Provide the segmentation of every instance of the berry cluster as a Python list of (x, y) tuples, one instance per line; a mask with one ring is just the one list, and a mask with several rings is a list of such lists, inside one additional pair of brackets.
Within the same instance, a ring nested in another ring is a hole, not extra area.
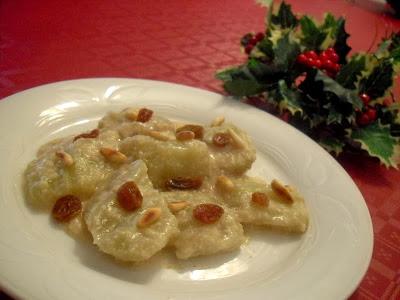
[(245, 37), (247, 37), (245, 48), (245, 53), (248, 54), (252, 51), (254, 47), (259, 41), (263, 40), (265, 36), (264, 33), (260, 32), (256, 33), (258, 34), (249, 34)]
[(339, 60), (339, 56), (333, 48), (328, 48), (327, 50), (323, 51), (318, 55), (315, 51), (311, 50), (298, 55), (297, 60), (298, 63), (307, 67), (311, 68), (315, 68), (323, 70), (327, 73), (328, 76), (333, 77), (338, 73), (340, 69)]
[(369, 105), (370, 100), (371, 100), (370, 96), (364, 93), (360, 95), (360, 99), (363, 101), (364, 105), (363, 111), (357, 112), (357, 117), (356, 121), (359, 126), (365, 126), (375, 121), (377, 117), (377, 112), (375, 108)]

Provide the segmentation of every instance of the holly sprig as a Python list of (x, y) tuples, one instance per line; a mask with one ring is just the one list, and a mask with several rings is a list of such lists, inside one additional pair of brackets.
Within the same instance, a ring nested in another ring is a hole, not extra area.
[(400, 162), (400, 104), (393, 100), (391, 92), (395, 77), (400, 68), (400, 35), (394, 33), (383, 39), (375, 53), (357, 53), (349, 57), (350, 47), (347, 42), (349, 36), (345, 28), (346, 20), (342, 17), (336, 18), (331, 13), (326, 14), (322, 22), (318, 23), (308, 15), (298, 16), (293, 13), (290, 5), (283, 2), (277, 7), (271, 4), (266, 21), (266, 30), (257, 34), (251, 33), (244, 35), (240, 42), (242, 47), (248, 58), (244, 64), (219, 71), (216, 75), (223, 83), (224, 89), (230, 94), (251, 103), (258, 103), (258, 107), (278, 115), (316, 140), (327, 150), (337, 155), (345, 151), (359, 151), (379, 159), (381, 163), (388, 167), (396, 167)]

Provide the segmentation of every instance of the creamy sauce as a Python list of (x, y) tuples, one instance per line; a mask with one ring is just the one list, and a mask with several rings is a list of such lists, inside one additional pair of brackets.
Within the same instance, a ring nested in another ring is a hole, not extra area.
[[(90, 237), (100, 250), (113, 256), (120, 261), (138, 262), (147, 260), (166, 247), (173, 249), (177, 257), (181, 259), (236, 250), (247, 240), (242, 224), (263, 225), (265, 230), (276, 229), (298, 233), (306, 232), (308, 224), (308, 213), (302, 198), (295, 189), (283, 186), (288, 192), (289, 202), (262, 179), (246, 176), (256, 158), (256, 152), (249, 135), (232, 124), (223, 122), (212, 126), (195, 126), (183, 128), (196, 128), (196, 132), (181, 135), (186, 139), (176, 139), (182, 126), (154, 113), (144, 122), (135, 121), (141, 113), (140, 109), (129, 108), (119, 112), (110, 112), (99, 122), (97, 134), (83, 134), (82, 138), (70, 137), (50, 142), (39, 150), (36, 159), (29, 164), (25, 172), (25, 190), (28, 201), (36, 207), (51, 209), (61, 196), (74, 195), (83, 201), (82, 211), (65, 225), (66, 231), (77, 238)], [(133, 211), (127, 211), (119, 202), (119, 188), (128, 181), (134, 181), (142, 196), (141, 206)], [(253, 200), (254, 193), (262, 194), (262, 201)], [(189, 186), (199, 181), (200, 185), (193, 188)], [(172, 180), (172, 185), (165, 185)]]

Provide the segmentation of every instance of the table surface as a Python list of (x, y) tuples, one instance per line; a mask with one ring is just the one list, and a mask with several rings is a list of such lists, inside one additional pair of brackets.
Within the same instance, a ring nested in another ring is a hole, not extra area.
[[(32, 1), (16, 0), (0, 0), (0, 99), (25, 89), (51, 82), (70, 79), (93, 77), (125, 77), (153, 79), (174, 82), (222, 93), (221, 83), (213, 78), (216, 70), (242, 62), (246, 56), (240, 52), (238, 42), (243, 33), (262, 31), (265, 11), (252, 0), (197, 0), (141, 1), (123, 0), (109, 1), (87, 0)], [(341, 164), (351, 176), (363, 194), (371, 213), (374, 229), (374, 249), (372, 261), (365, 277), (350, 299), (400, 299), (400, 172), (393, 169), (386, 169), (373, 160), (348, 155), (338, 158)], [(366, 10), (343, 0), (289, 0), (296, 12), (310, 14), (320, 18), (324, 12), (330, 11), (336, 15), (347, 15), (347, 29), (351, 34), (349, 42), (355, 51), (368, 51), (388, 32), (400, 30), (400, 21), (379, 13)], [(0, 292), (0, 298), (8, 297)]]

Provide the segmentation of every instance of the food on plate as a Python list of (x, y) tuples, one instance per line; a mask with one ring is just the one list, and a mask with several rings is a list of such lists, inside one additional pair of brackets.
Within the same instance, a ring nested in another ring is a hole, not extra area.
[(93, 242), (98, 246), (100, 250), (124, 261), (141, 261), (146, 260), (166, 246), (170, 239), (178, 234), (177, 220), (170, 211), (160, 192), (153, 188), (147, 174), (147, 168), (144, 162), (136, 159), (132, 164), (128, 164), (116, 171), (112, 179), (92, 197), (86, 208), (84, 219), (93, 238)]
[(175, 140), (162, 141), (150, 136), (142, 135), (137, 135), (124, 139), (120, 144), (120, 151), (134, 160), (139, 159), (143, 160), (147, 164), (149, 176), (155, 186), (160, 189), (168, 189), (167, 185), (169, 180), (180, 177), (193, 178), (204, 177), (210, 175), (210, 159), (207, 145), (203, 142), (196, 139), (184, 142)]
[(301, 233), (305, 232), (308, 226), (308, 213), (303, 199), (297, 191), (289, 186), (285, 186), (275, 180), (269, 185), (261, 179), (245, 176), (238, 178), (233, 178), (229, 179), (231, 186), (228, 192), (220, 188), (220, 194), (223, 200), (223, 203), (235, 211), (240, 222), (244, 224), (264, 225), (290, 232), (296, 232)]
[(256, 158), (256, 151), (248, 135), (242, 130), (231, 124), (224, 122), (216, 126), (207, 127), (205, 131), (203, 141), (207, 144), (209, 153), (215, 166), (220, 172), (222, 171), (226, 173), (236, 174), (240, 175), (250, 169)]
[(171, 244), (175, 247), (175, 253), (178, 258), (184, 259), (201, 255), (206, 255), (238, 249), (245, 240), (243, 228), (241, 224), (236, 217), (235, 213), (221, 202), (216, 196), (211, 194), (197, 191), (174, 191), (163, 193), (165, 200), (177, 219), (180, 232)]
[(182, 259), (236, 250), (247, 240), (246, 224), (300, 234), (307, 230), (309, 217), (304, 200), (297, 190), (276, 180), (268, 184), (265, 180), (245, 175), (256, 159), (256, 151), (251, 139), (244, 131), (220, 117), (213, 120), (209, 126), (199, 124), (174, 122), (147, 108), (128, 108), (118, 112), (109, 112), (100, 120), (97, 128), (68, 137), (52, 141), (39, 149), (37, 156), (27, 167), (24, 174), (24, 189), (28, 203), (35, 207), (48, 209), (56, 222), (63, 224), (67, 232), (78, 238), (89, 237), (99, 250), (121, 261), (138, 262), (147, 260), (165, 248), (173, 249), (178, 259)]
[(105, 147), (113, 149), (117, 149), (119, 142), (119, 136), (118, 132), (111, 130), (99, 131), (96, 137), (87, 133), (69, 137), (49, 143), (41, 147), (38, 153), (37, 158), (30, 163), (25, 172), (25, 188), (28, 201), (35, 206), (52, 207), (58, 198), (68, 195), (74, 195), (78, 196), (82, 199), (91, 197), (98, 186), (104, 183), (118, 166), (118, 165), (104, 158), (99, 149)]

